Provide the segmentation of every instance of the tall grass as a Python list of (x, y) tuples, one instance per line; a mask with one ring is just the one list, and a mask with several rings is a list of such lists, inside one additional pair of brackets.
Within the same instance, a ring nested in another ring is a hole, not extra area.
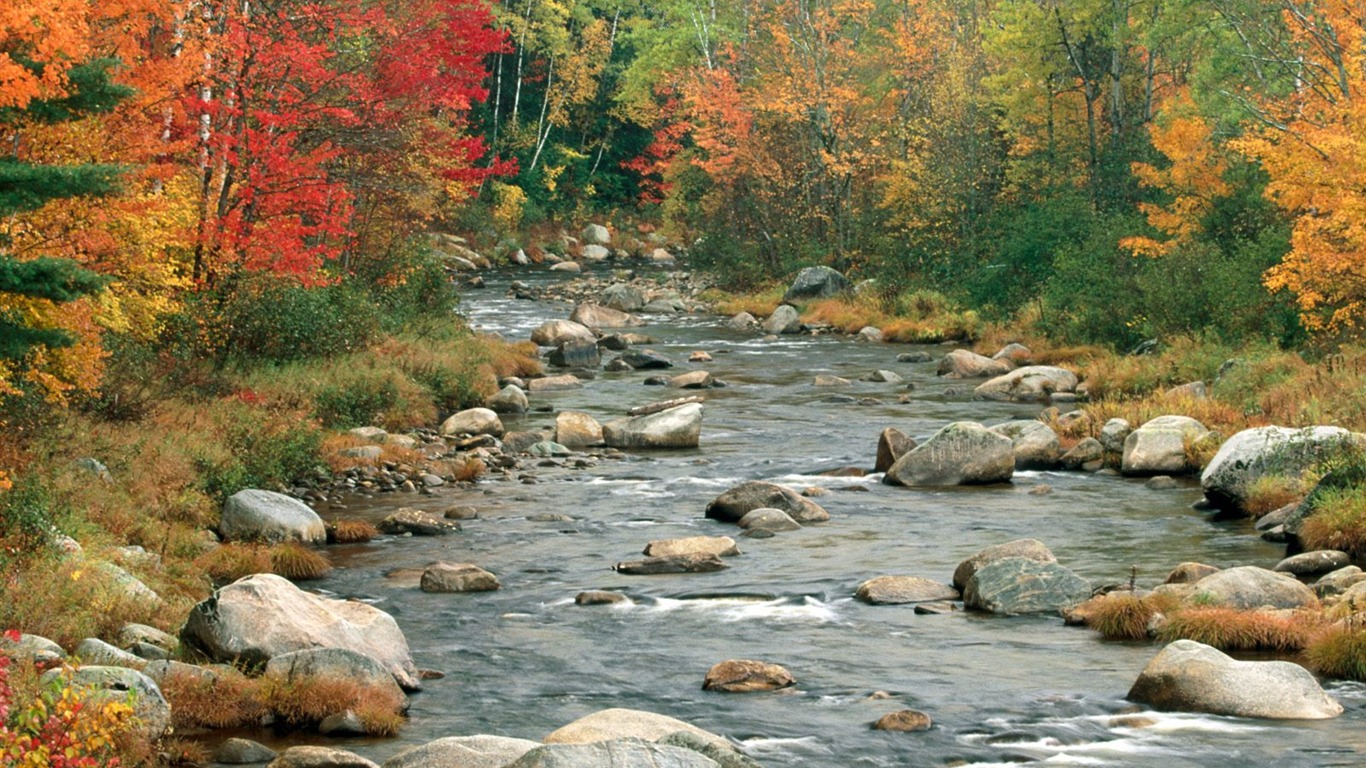
[(1346, 488), (1321, 490), (1314, 498), (1314, 511), (1303, 521), (1299, 534), (1301, 540), (1307, 550), (1332, 549), (1346, 551), (1356, 560), (1366, 554), (1366, 488), (1355, 486)]
[(1312, 611), (1297, 611), (1288, 615), (1259, 611), (1247, 611), (1216, 607), (1192, 607), (1172, 613), (1158, 634), (1165, 643), (1180, 639), (1189, 639), (1226, 651), (1264, 651), (1285, 652), (1298, 651), (1308, 646), (1311, 639), (1323, 626), (1324, 620), (1319, 613)]

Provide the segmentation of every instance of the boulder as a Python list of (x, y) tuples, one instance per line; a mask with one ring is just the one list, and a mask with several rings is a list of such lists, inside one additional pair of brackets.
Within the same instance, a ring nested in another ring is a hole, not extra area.
[(942, 377), (958, 379), (965, 378), (988, 378), (1001, 376), (1012, 370), (1013, 365), (1007, 361), (992, 359), (960, 348), (951, 352), (940, 360), (936, 373)]
[(797, 275), (783, 297), (784, 302), (802, 300), (830, 298), (852, 287), (850, 281), (841, 273), (829, 267), (823, 266), (815, 266), (802, 269)]
[(577, 411), (562, 411), (556, 415), (555, 441), (572, 449), (599, 445), (603, 444), (603, 428), (591, 415)]
[(652, 541), (645, 547), (643, 554), (649, 557), (665, 557), (689, 554), (710, 554), (722, 557), (739, 555), (740, 551), (734, 540), (726, 536), (696, 536), (684, 538)]
[(1065, 369), (1051, 366), (1027, 366), (993, 378), (975, 388), (974, 395), (977, 399), (1000, 401), (1025, 402), (1046, 401), (1056, 393), (1070, 393), (1075, 391), (1079, 380), (1074, 373)]
[(584, 744), (547, 744), (531, 750), (514, 762), (508, 764), (503, 768), (720, 768), (717, 762), (697, 752), (681, 747), (654, 744), (634, 739), (624, 739)]
[(855, 342), (874, 343), (879, 343), (884, 341), (884, 334), (881, 329), (871, 326), (865, 326), (858, 331), (854, 338)]
[(1323, 597), (1341, 594), (1357, 584), (1366, 581), (1366, 572), (1354, 565), (1348, 565), (1321, 576), (1312, 586), (1318, 596)]
[(801, 524), (796, 521), (785, 511), (773, 508), (757, 508), (746, 513), (736, 522), (741, 529), (771, 532), (778, 532), (798, 530), (802, 528)]
[(1321, 426), (1302, 429), (1268, 426), (1240, 431), (1226, 441), (1201, 473), (1201, 484), (1207, 499), (1219, 509), (1241, 510), (1251, 487), (1263, 476), (1299, 477), (1304, 470), (1312, 467), (1322, 456), (1340, 449), (1344, 444), (1353, 443), (1360, 445), (1366, 438), (1338, 427)]
[(1058, 435), (1051, 427), (1039, 421), (1015, 420), (992, 427), (991, 431), (1011, 439), (1015, 462), (1015, 469), (1020, 470), (1040, 470), (1053, 469), (1060, 464), (1064, 452)]
[(584, 744), (629, 738), (651, 741), (658, 741), (674, 733), (685, 732), (701, 738), (709, 743), (730, 748), (730, 744), (723, 737), (672, 717), (646, 711), (618, 708), (611, 708), (587, 715), (547, 735), (543, 740), (547, 744)]
[(894, 428), (888, 428), (883, 430), (879, 437), (874, 472), (885, 472), (889, 469), (903, 456), (917, 446), (915, 440)]
[(898, 354), (896, 360), (902, 363), (921, 363), (932, 362), (935, 357), (928, 352), (922, 351), (906, 353)]
[(861, 381), (880, 383), (903, 383), (905, 379), (893, 371), (880, 369), (860, 377)]
[(548, 361), (550, 365), (563, 368), (588, 369), (597, 369), (601, 364), (601, 354), (597, 343), (581, 339), (572, 339), (561, 344), (549, 354)]
[(529, 392), (535, 393), (574, 390), (583, 388), (582, 380), (570, 374), (551, 376), (529, 380), (528, 385)]
[(609, 231), (605, 226), (598, 224), (588, 224), (582, 231), (580, 236), (583, 243), (587, 244), (604, 246), (611, 244), (611, 236)]
[(492, 396), (486, 402), (486, 407), (498, 414), (518, 414), (525, 413), (529, 407), (529, 403), (526, 393), (519, 387), (512, 385), (508, 385)]
[(829, 520), (829, 513), (819, 505), (788, 488), (777, 484), (760, 481), (749, 481), (726, 491), (711, 501), (705, 509), (705, 517), (723, 522), (738, 522), (752, 510), (769, 508), (781, 510), (799, 523), (823, 522)]
[(502, 768), (542, 744), (534, 741), (491, 735), (473, 735), (441, 738), (406, 750), (385, 761), (380, 768)]
[(326, 541), (326, 530), (322, 519), (304, 503), (286, 495), (264, 490), (249, 489), (236, 492), (224, 502), (218, 530), (225, 541), (257, 541), (276, 542), (293, 540), (308, 543), (322, 543)]
[(146, 660), (130, 652), (123, 650), (96, 638), (85, 638), (75, 648), (72, 655), (85, 664), (125, 667), (141, 669), (146, 665)]
[(788, 304), (781, 304), (763, 322), (761, 327), (766, 333), (778, 335), (799, 333), (801, 329), (801, 323), (799, 314), (795, 307)]
[(594, 244), (584, 245), (580, 253), (580, 260), (585, 263), (594, 264), (603, 262), (607, 260), (611, 257), (612, 253), (609, 249), (601, 245)]
[(151, 678), (139, 671), (121, 666), (108, 666), (88, 665), (77, 668), (60, 668), (48, 670), (40, 678), (39, 683), (43, 687), (60, 685), (85, 688), (90, 691), (88, 702), (126, 702), (129, 692), (133, 694), (132, 709), (138, 723), (138, 733), (155, 743), (171, 726), (171, 708), (158, 686)]
[(650, 261), (662, 265), (670, 265), (674, 263), (675, 259), (674, 255), (664, 248), (655, 248), (650, 253)]
[(313, 648), (344, 648), (373, 657), (382, 664), (406, 691), (420, 688), (419, 677), (408, 650), (406, 639), (391, 615), (361, 602), (332, 599), (304, 592), (284, 578), (271, 574), (256, 574), (223, 587), (192, 609), (181, 632), (182, 643), (216, 661), (259, 667), (278, 655)]
[(549, 439), (552, 436), (542, 432), (519, 431), (506, 433), (502, 439), (503, 451), (508, 454), (515, 454), (527, 452), (534, 446)]
[(1014, 474), (1015, 456), (1011, 439), (973, 422), (954, 422), (942, 428), (926, 441), (901, 457), (885, 474), (884, 483), (909, 486), (932, 486), (986, 484), (1008, 482)]
[(436, 593), (495, 591), (500, 588), (501, 584), (495, 575), (473, 564), (440, 562), (429, 566), (421, 574), (420, 588), (423, 592)]
[(686, 389), (704, 389), (712, 387), (715, 383), (711, 374), (703, 370), (698, 370), (676, 376), (670, 379), (667, 386), (671, 388)]
[(575, 597), (575, 604), (581, 606), (590, 606), (618, 604), (631, 602), (627, 595), (617, 592), (597, 590), (591, 590), (578, 593)]
[(1128, 693), (1127, 698), (1159, 709), (1242, 717), (1277, 719), (1326, 719), (1338, 716), (1343, 710), (1340, 704), (1325, 693), (1311, 674), (1298, 664), (1281, 661), (1238, 661), (1209, 646), (1188, 640), (1178, 640), (1163, 648), (1146, 666)]
[(840, 387), (849, 386), (853, 383), (848, 379), (828, 374), (819, 374), (814, 377), (813, 386), (818, 387)]
[(656, 557), (650, 557), (640, 560), (619, 562), (613, 567), (616, 572), (631, 575), (649, 575), (672, 574), (705, 573), (722, 570), (727, 567), (716, 554), (709, 553), (690, 553)]
[(569, 341), (580, 340), (596, 343), (596, 338), (592, 331), (580, 323), (568, 320), (550, 320), (538, 327), (531, 333), (531, 340), (541, 347), (557, 347)]
[(1130, 434), (1124, 443), (1121, 471), (1125, 476), (1139, 476), (1161, 474), (1173, 475), (1186, 473), (1194, 470), (1188, 457), (1187, 448), (1209, 431), (1198, 421), (1187, 416), (1168, 415), (1155, 418), (1145, 423)]
[(615, 420), (603, 425), (604, 442), (610, 447), (622, 449), (652, 449), (695, 448), (699, 446), (703, 412), (703, 405), (690, 403), (652, 414)]
[(247, 739), (233, 737), (225, 740), (212, 752), (212, 762), (230, 765), (263, 764), (272, 760), (279, 755), (273, 750), (257, 742)]
[(985, 548), (963, 561), (956, 567), (952, 580), (952, 586), (960, 590), (964, 589), (971, 578), (980, 568), (997, 561), (1009, 558), (1027, 558), (1043, 563), (1057, 563), (1056, 558), (1044, 543), (1036, 539), (1020, 539)]
[(1033, 359), (1032, 351), (1027, 347), (1019, 343), (1011, 342), (992, 355), (992, 359), (1008, 361), (1014, 365), (1019, 366), (1027, 366)]
[(627, 283), (615, 283), (605, 288), (600, 297), (600, 305), (622, 312), (634, 312), (645, 306), (647, 302), (645, 295), (641, 290)]
[(1103, 426), (1100, 433), (1099, 440), (1106, 454), (1117, 455), (1122, 454), (1125, 442), (1134, 429), (1127, 420), (1120, 418), (1111, 418)]
[(452, 415), (443, 422), (440, 429), (442, 435), (486, 435), (501, 436), (505, 431), (502, 422), (494, 411), (488, 408), (471, 408)]
[(44, 637), (27, 633), (19, 635), (17, 642), (6, 635), (0, 634), (0, 650), (13, 659), (25, 660), (35, 665), (48, 666), (59, 663), (67, 658), (65, 650), (57, 643)]
[(714, 665), (706, 674), (703, 685), (703, 690), (739, 693), (771, 691), (789, 687), (795, 684), (795, 680), (789, 671), (778, 665), (761, 661), (747, 660), (729, 660)]
[(960, 595), (958, 590), (946, 585), (927, 579), (919, 577), (889, 575), (876, 577), (862, 583), (857, 587), (855, 597), (863, 602), (876, 605), (942, 601), (959, 599)]
[(759, 325), (758, 320), (751, 314), (747, 312), (740, 312), (728, 319), (726, 324), (728, 328), (734, 330), (745, 331), (750, 330)]
[(932, 726), (931, 716), (923, 712), (907, 709), (886, 714), (873, 724), (872, 729), (894, 732), (915, 732), (929, 730)]
[(658, 745), (679, 747), (696, 752), (714, 761), (722, 768), (762, 768), (759, 763), (738, 752), (728, 744), (723, 745), (708, 741), (694, 734), (684, 731), (677, 731), (657, 741)]
[(1091, 471), (1099, 470), (1104, 462), (1105, 450), (1101, 442), (1097, 439), (1088, 437), (1080, 441), (1065, 453), (1061, 460), (1061, 466), (1065, 469), (1071, 470), (1084, 469)]
[(382, 519), (377, 527), (380, 532), (390, 535), (438, 536), (460, 531), (461, 525), (454, 520), (449, 520), (441, 515), (412, 508), (401, 508)]
[(1280, 561), (1272, 570), (1285, 573), (1300, 577), (1311, 577), (1329, 573), (1345, 567), (1351, 564), (1351, 558), (1348, 553), (1334, 550), (1317, 550), (1288, 557)]
[(1030, 613), (1057, 612), (1079, 604), (1090, 598), (1092, 591), (1091, 583), (1061, 565), (1020, 557), (1014, 557), (995, 561), (978, 569), (968, 581), (963, 593), (964, 602), (967, 607), (998, 614), (1012, 615)]
[(287, 749), (265, 768), (378, 768), (377, 764), (354, 753), (343, 750), (317, 746), (295, 746)]
[(634, 407), (628, 410), (628, 416), (640, 416), (658, 413), (683, 405), (695, 403), (700, 404), (705, 402), (705, 397), (694, 395), (652, 403), (646, 405)]
[(1208, 576), (1221, 571), (1217, 567), (1195, 562), (1184, 562), (1177, 565), (1167, 576), (1164, 581), (1165, 584), (1193, 584)]
[(1318, 606), (1318, 600), (1313, 590), (1289, 575), (1254, 566), (1241, 566), (1220, 571), (1200, 579), (1194, 586), (1194, 599), (1202, 604), (1212, 604), (1244, 610), (1251, 610), (1265, 607), (1278, 608), (1297, 608)]
[(572, 261), (565, 261), (554, 264), (549, 267), (549, 271), (577, 274), (582, 272), (582, 267), (578, 262)]
[(599, 305), (586, 303), (578, 305), (570, 316), (570, 320), (590, 329), (614, 329), (644, 326), (645, 322), (639, 318), (622, 311)]
[(639, 350), (631, 350), (622, 355), (619, 359), (635, 370), (660, 370), (674, 367), (672, 361), (663, 355), (650, 349), (643, 349)]
[(263, 675), (268, 679), (288, 685), (323, 679), (342, 679), (353, 682), (376, 692), (393, 701), (402, 702), (407, 698), (387, 668), (373, 657), (346, 648), (313, 648), (274, 656), (266, 665)]

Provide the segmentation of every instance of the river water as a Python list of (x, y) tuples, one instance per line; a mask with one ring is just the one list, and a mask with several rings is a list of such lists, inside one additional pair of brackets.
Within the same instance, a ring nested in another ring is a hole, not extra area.
[[(1010, 485), (970, 489), (913, 490), (882, 485), (877, 478), (832, 478), (818, 473), (846, 466), (872, 467), (878, 433), (890, 425), (921, 439), (951, 420), (998, 421), (1038, 416), (1038, 406), (972, 402), (970, 384), (937, 380), (934, 363), (896, 363), (896, 355), (918, 347), (855, 343), (837, 337), (787, 337), (771, 342), (726, 328), (722, 317), (661, 318), (645, 329), (682, 372), (703, 366), (730, 386), (708, 391), (701, 448), (603, 459), (590, 468), (533, 467), (515, 479), (485, 478), (474, 490), (444, 489), (437, 496), (385, 496), (323, 515), (379, 519), (402, 504), (435, 510), (470, 504), (481, 512), (455, 536), (390, 539), (330, 550), (339, 568), (316, 588), (372, 602), (397, 617), (419, 666), (446, 673), (412, 698), (411, 721), (395, 740), (336, 742), (375, 760), (441, 736), (486, 733), (536, 739), (583, 715), (613, 706), (668, 714), (730, 738), (765, 766), (1095, 765), (1100, 766), (1341, 766), (1366, 764), (1366, 687), (1346, 682), (1327, 685), (1347, 711), (1334, 721), (1281, 723), (1195, 715), (1143, 713), (1154, 724), (1132, 729), (1116, 718), (1143, 711), (1123, 698), (1157, 645), (1109, 642), (1052, 616), (916, 615), (910, 606), (869, 606), (851, 599), (859, 582), (883, 574), (915, 575), (948, 582), (957, 563), (983, 547), (1022, 537), (1040, 538), (1069, 567), (1097, 584), (1125, 582), (1136, 565), (1140, 586), (1157, 584), (1175, 564), (1192, 559), (1219, 566), (1275, 564), (1284, 548), (1261, 541), (1246, 522), (1220, 522), (1190, 507), (1201, 495), (1194, 483), (1175, 490), (1148, 490), (1141, 481), (1079, 473), (1020, 473)], [(733, 484), (755, 478), (830, 490), (815, 500), (831, 512), (830, 522), (764, 539), (737, 538), (742, 552), (722, 573), (627, 577), (610, 570), (615, 562), (637, 557), (650, 540), (699, 535), (738, 535), (738, 529), (703, 518), (705, 504)], [(510, 280), (552, 281), (551, 273), (492, 275), (487, 290), (467, 292), (463, 310), (476, 327), (520, 339), (546, 319), (568, 317), (568, 304), (513, 300), (505, 294)], [(647, 372), (601, 374), (582, 390), (539, 396), (534, 402), (587, 412), (604, 421), (679, 392), (643, 385)], [(487, 594), (427, 594), (383, 574), (439, 560), (472, 562), (498, 574), (504, 588)], [(798, 679), (794, 690), (746, 695), (703, 692), (700, 684), (710, 665), (735, 657), (780, 663)], [(926, 711), (936, 723), (927, 733), (898, 734), (869, 730), (882, 714), (907, 707)], [(897, 371), (912, 385), (862, 383), (836, 390), (811, 386), (820, 372), (855, 379), (880, 367)], [(587, 589), (623, 590), (630, 604), (578, 608), (574, 594)], [(504, 420), (510, 430), (553, 425), (553, 413)], [(701, 365), (685, 362), (693, 350), (707, 350), (715, 360)], [(568, 516), (569, 521), (537, 522), (545, 514)], [(1045, 496), (1028, 492), (1039, 483), (1053, 487)], [(859, 402), (831, 402), (832, 395), (853, 395)], [(937, 358), (949, 348), (924, 347)]]

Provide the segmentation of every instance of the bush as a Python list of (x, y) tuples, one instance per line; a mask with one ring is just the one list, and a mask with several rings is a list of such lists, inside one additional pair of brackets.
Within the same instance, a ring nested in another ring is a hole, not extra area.
[(20, 478), (9, 491), (0, 490), (0, 541), (6, 550), (16, 555), (25, 555), (34, 553), (50, 542), (55, 532), (53, 516), (53, 503), (48, 490), (37, 477), (26, 476)]
[(1320, 674), (1330, 677), (1357, 680), (1366, 680), (1366, 631), (1361, 628), (1339, 625), (1327, 629), (1315, 636), (1306, 649), (1305, 656), (1309, 666)]
[(220, 360), (281, 362), (335, 355), (363, 348), (374, 339), (380, 328), (380, 312), (364, 291), (347, 282), (315, 287), (305, 286), (291, 280), (266, 276), (253, 276), (228, 283), (201, 298), (186, 311), (192, 317), (202, 317), (210, 337), (211, 353)]
[(315, 393), (315, 414), (325, 428), (343, 429), (376, 424), (381, 413), (397, 404), (399, 397), (398, 389), (391, 378), (355, 377), (351, 380), (322, 388)]
[(235, 402), (227, 399), (214, 404), (210, 414), (219, 433), (219, 442), (197, 459), (201, 489), (218, 503), (243, 488), (279, 488), (298, 478), (305, 477), (316, 468), (322, 434), (315, 424), (288, 414), (275, 414), (247, 403), (242, 396)]
[(1355, 486), (1321, 491), (1314, 494), (1312, 505), (1313, 511), (1302, 523), (1299, 536), (1306, 550), (1333, 549), (1347, 552), (1357, 559), (1366, 554), (1366, 487)]
[(234, 670), (218, 668), (212, 676), (172, 669), (161, 681), (160, 687), (171, 708), (173, 728), (180, 731), (203, 728), (238, 728), (258, 725), (268, 710), (264, 702), (260, 683)]

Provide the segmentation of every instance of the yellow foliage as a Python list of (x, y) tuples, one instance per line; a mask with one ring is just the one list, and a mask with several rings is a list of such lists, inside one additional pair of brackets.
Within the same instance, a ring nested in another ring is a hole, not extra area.
[(1171, 196), (1171, 202), (1165, 206), (1148, 203), (1138, 205), (1151, 225), (1169, 236), (1162, 241), (1146, 237), (1126, 237), (1120, 244), (1138, 255), (1160, 256), (1189, 241), (1202, 230), (1202, 219), (1211, 209), (1216, 199), (1230, 193), (1230, 186), (1222, 179), (1228, 164), (1213, 140), (1214, 125), (1197, 115), (1182, 114), (1190, 105), (1189, 98), (1183, 95), (1173, 106), (1174, 115), (1149, 127), (1154, 147), (1169, 160), (1168, 167), (1160, 169), (1148, 163), (1135, 163), (1132, 167), (1133, 174), (1143, 186), (1161, 189)]

